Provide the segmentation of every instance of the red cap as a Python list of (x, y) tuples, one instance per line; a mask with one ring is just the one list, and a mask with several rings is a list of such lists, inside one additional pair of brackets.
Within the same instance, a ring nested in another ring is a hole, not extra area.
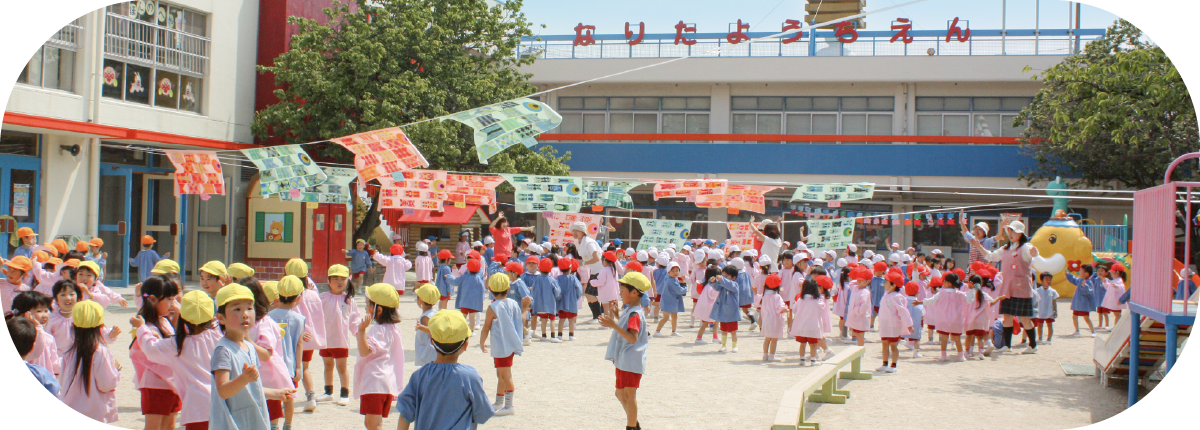
[(983, 267), (987, 265), (985, 264), (980, 261), (976, 261), (969, 264), (969, 269), (973, 272), (977, 272)]
[(441, 249), (437, 255), (439, 259), (448, 259), (453, 258), (453, 254), (450, 251), (446, 249)]
[(825, 275), (818, 275), (813, 278), (817, 284), (819, 286), (823, 288), (828, 290), (833, 288), (834, 284), (831, 278)]
[(404, 253), (402, 244), (396, 243), (391, 246), (389, 250), (391, 255), (400, 255)]
[(603, 258), (611, 262), (615, 262), (617, 261), (617, 257), (614, 251), (605, 251), (603, 254)]
[(904, 294), (908, 296), (916, 296), (919, 289), (919, 285), (914, 281), (910, 281), (904, 285)]
[(960, 268), (955, 268), (952, 272), (958, 275), (958, 276), (960, 280), (964, 280), (966, 279), (966, 275), (964, 270)]
[(578, 260), (572, 259), (570, 259), (570, 267), (571, 271), (578, 271), (580, 265)]
[(506, 255), (498, 255), (500, 254), (493, 256), (493, 260), (497, 262), (503, 263), (507, 262), (508, 258)]
[(548, 274), (554, 267), (553, 261), (548, 258), (542, 258), (539, 263), (539, 270), (544, 274)]
[(626, 264), (626, 269), (629, 270), (635, 271), (640, 273), (644, 268), (640, 262), (636, 261), (630, 261), (630, 262)]
[(898, 287), (904, 285), (904, 279), (902, 275), (898, 273), (889, 273), (885, 279), (890, 283)]
[(504, 267), (508, 271), (520, 275), (524, 273), (524, 267), (520, 263), (513, 261), (515, 262), (510, 262)]
[(977, 274), (984, 278), (990, 280), (994, 279), (994, 278), (997, 273), (997, 269), (989, 266), (978, 269)]
[(781, 276), (777, 273), (772, 273), (766, 277), (765, 281), (765, 285), (772, 288), (779, 287), (781, 284), (782, 280)]
[(1119, 263), (1114, 263), (1110, 270), (1110, 271), (1127, 272), (1126, 268), (1123, 264)]
[(871, 279), (873, 275), (870, 269), (868, 269), (864, 266), (859, 266), (852, 270), (850, 274), (851, 279), (858, 280), (867, 280)]
[(944, 279), (940, 276), (936, 276), (931, 278), (929, 282), (929, 286), (934, 287), (942, 287), (944, 283)]
[(892, 266), (888, 268), (888, 274), (897, 274), (903, 276), (903, 274), (902, 269), (898, 266)]
[(918, 267), (918, 269), (919, 273), (924, 276), (925, 275), (927, 275), (931, 272), (929, 270), (926, 266), (922, 265)]
[(472, 251), (468, 253), (468, 258), (472, 260), (481, 260), (482, 258), (481, 254), (477, 251)]
[(467, 263), (467, 268), (470, 273), (476, 273), (481, 270), (482, 264), (479, 259), (470, 259)]
[(888, 268), (887, 264), (881, 261), (882, 262), (878, 262), (874, 263), (873, 268), (874, 271), (883, 272), (888, 270)]
[(566, 271), (570, 269), (572, 259), (567, 258), (563, 258), (558, 261), (558, 266), (560, 270), (565, 272)]
[(846, 267), (850, 268), (852, 270), (860, 266), (859, 263), (848, 263)]
[(528, 256), (525, 262), (526, 264), (530, 264), (531, 263), (536, 264), (540, 263), (540, 258), (536, 256)]

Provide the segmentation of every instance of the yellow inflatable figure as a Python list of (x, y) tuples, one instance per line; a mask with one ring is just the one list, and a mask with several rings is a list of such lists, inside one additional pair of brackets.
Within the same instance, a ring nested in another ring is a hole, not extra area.
[(1030, 241), (1038, 250), (1039, 254), (1034, 263), (1034, 268), (1040, 272), (1049, 271), (1054, 274), (1051, 286), (1064, 298), (1072, 298), (1076, 287), (1068, 281), (1065, 276), (1066, 269), (1079, 270), (1077, 266), (1085, 264), (1089, 265), (1093, 264), (1092, 244), (1075, 221), (1060, 210), (1031, 237)]

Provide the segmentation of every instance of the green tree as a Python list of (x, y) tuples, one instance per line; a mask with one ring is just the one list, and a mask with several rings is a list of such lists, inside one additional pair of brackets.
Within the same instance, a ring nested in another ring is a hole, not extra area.
[[(1105, 36), (1088, 43), (1085, 49), (1033, 77), (1042, 80), (1045, 86), (1015, 120), (1015, 125), (1031, 123), (1020, 139), (1036, 162), (1036, 169), (1021, 175), (1030, 183), (1062, 177), (1079, 178), (1075, 185), (1094, 186), (1111, 186), (1114, 181), (1128, 188), (1141, 189), (1160, 184), (1166, 167), (1174, 158), (1198, 149), (1197, 119), (1191, 97), (1178, 71), (1160, 47), (1145, 38), (1139, 29), (1125, 20), (1118, 20), (1108, 30)], [(1188, 165), (1177, 170), (1176, 178), (1195, 178), (1197, 172)]]
[[(357, 0), (357, 10), (340, 2), (324, 10), (328, 23), (290, 16), (289, 23), (297, 27), (290, 49), (276, 58), (273, 66), (259, 66), (260, 73), (273, 73), (278, 89), (273, 93), (281, 101), (256, 113), (252, 128), (257, 137), (290, 143), (306, 143), (407, 124), (527, 95), (537, 91), (517, 67), (533, 63), (534, 57), (518, 55), (520, 39), (532, 35), (518, 0), (512, 0), (489, 8), (486, 2), (475, 0)], [(491, 158), (488, 165), (479, 163), (473, 140), (473, 130), (458, 122), (433, 120), (407, 127), (405, 131), (434, 169), (464, 172), (519, 173), (569, 175), (569, 152), (560, 157), (552, 147), (542, 145), (536, 152), (519, 145)], [(378, 225), (378, 198), (374, 200), (353, 236), (365, 239)], [(351, 163), (354, 155), (338, 145), (326, 144), (319, 150), (324, 156)]]

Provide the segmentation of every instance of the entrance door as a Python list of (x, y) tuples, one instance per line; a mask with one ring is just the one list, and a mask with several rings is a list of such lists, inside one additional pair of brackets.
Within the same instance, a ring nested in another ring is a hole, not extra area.
[(346, 205), (342, 204), (324, 204), (317, 204), (313, 211), (311, 222), (313, 234), (312, 251), (312, 266), (310, 270), (310, 276), (317, 282), (327, 282), (327, 273), (328, 267), (334, 264), (347, 264), (343, 249), (347, 249), (346, 231), (348, 227)]
[(104, 166), (101, 170), (100, 180), (99, 223), (98, 230), (99, 236), (105, 243), (104, 250), (108, 254), (104, 283), (111, 287), (124, 287), (130, 285), (130, 269), (127, 261), (131, 257), (130, 252), (139, 250), (136, 246), (131, 249), (129, 240), (132, 209), (132, 201), (129, 197), (133, 188), (133, 171), (127, 167)]
[[(143, 173), (141, 187), (142, 206), (145, 210), (142, 214), (140, 223), (141, 235), (149, 235), (155, 239), (154, 249), (164, 258), (170, 258), (182, 264), (185, 260), (180, 252), (181, 240), (183, 236), (181, 221), (183, 199), (177, 198), (174, 194), (174, 175), (170, 174)], [(140, 236), (130, 242), (140, 244)]]
[[(194, 220), (193, 227), (189, 229), (189, 243), (195, 244), (194, 248), (189, 249), (187, 253), (190, 267), (197, 268), (209, 261), (230, 261), (229, 254), (229, 217), (228, 196), (231, 191), (231, 179), (226, 176), (225, 181), (226, 186), (225, 195), (211, 195), (207, 201), (201, 199), (197, 196), (192, 196), (188, 198), (191, 208), (189, 215), (190, 219)], [(199, 281), (199, 272), (192, 272), (192, 280)]]
[(0, 247), (0, 254), (7, 259), (16, 248), (10, 244), (10, 234), (15, 234), (17, 228), (29, 227), (38, 232), (37, 215), (39, 194), (40, 162), (37, 158), (14, 156), (0, 156), (0, 190), (4, 190), (0, 195), (0, 216), (4, 216), (4, 226), (0, 238), (4, 245)]

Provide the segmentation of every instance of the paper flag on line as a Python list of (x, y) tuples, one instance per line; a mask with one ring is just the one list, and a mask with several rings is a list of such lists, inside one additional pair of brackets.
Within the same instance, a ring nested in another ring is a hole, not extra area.
[(585, 199), (584, 206), (598, 206), (613, 207), (627, 209), (633, 209), (633, 204), (632, 197), (627, 193), (632, 189), (645, 183), (638, 181), (598, 181), (584, 180)]
[(728, 185), (728, 181), (724, 179), (702, 179), (698, 180), (666, 180), (650, 181), (655, 183), (653, 194), (656, 201), (662, 198), (684, 198), (688, 201), (694, 201), (699, 196), (708, 196), (724, 194)]
[(240, 150), (260, 171), (260, 192), (262, 196), (285, 193), (292, 194), (291, 190), (301, 190), (321, 184), (328, 180), (327, 176), (302, 148), (301, 145), (283, 145)]
[(164, 153), (176, 168), (174, 194), (177, 197), (184, 194), (198, 194), (202, 200), (208, 200), (211, 194), (225, 195), (225, 188), (221, 164), (215, 151), (193, 150), (173, 150), (163, 149)]
[(443, 120), (453, 120), (464, 124), (474, 129), (474, 141), (481, 164), (488, 164), (487, 160), (506, 149), (517, 144), (523, 144), (527, 147), (532, 147), (537, 144), (536, 136), (553, 129), (562, 122), (562, 117), (546, 105), (538, 101), (526, 98), (515, 99), (456, 113), (443, 117)]
[(404, 209), (425, 210), (443, 212), (443, 203), (446, 199), (447, 180), (445, 171), (435, 170), (407, 170), (394, 173), (389, 177), (382, 177), (378, 178), (381, 184), (380, 195), (380, 209)]
[(337, 138), (330, 140), (344, 147), (355, 154), (355, 166), (363, 183), (396, 172), (429, 166), (428, 162), (400, 128), (393, 127)]
[(820, 202), (841, 201), (868, 199), (872, 197), (874, 192), (875, 184), (869, 183), (859, 183), (855, 184), (800, 184), (796, 189), (791, 200), (814, 201)]
[(645, 250), (653, 246), (657, 248), (662, 249), (672, 244), (680, 247), (685, 244), (689, 236), (690, 232), (691, 221), (683, 221), (648, 219), (637, 219), (643, 232), (642, 236), (638, 243), (637, 250)]
[(563, 213), (551, 212), (543, 215), (550, 227), (549, 239), (552, 245), (562, 246), (568, 243), (575, 243), (576, 241), (570, 231), (570, 226), (575, 222), (583, 222), (586, 226), (585, 234), (594, 240), (602, 227), (603, 216), (577, 213)]
[(751, 223), (735, 222), (731, 222), (727, 224), (727, 229), (730, 235), (729, 245), (734, 245), (738, 246), (742, 249), (748, 249), (753, 248), (755, 236), (752, 230), (753, 227)]
[(525, 213), (549, 211), (560, 212), (579, 212), (584, 199), (583, 184), (582, 179), (573, 177), (512, 174), (499, 174), (514, 187), (514, 204), (517, 213)]
[(841, 249), (847, 247), (852, 242), (855, 225), (854, 220), (847, 218), (832, 219), (834, 220), (810, 221), (807, 222), (808, 230), (808, 240), (806, 243), (809, 248), (817, 250), (836, 249)]
[(489, 207), (489, 213), (496, 213), (497, 206), (496, 188), (506, 180), (502, 177), (495, 176), (461, 175), (457, 174), (447, 174), (447, 201), (453, 202), (456, 208), (464, 208), (469, 204)]
[(706, 195), (696, 196), (696, 207), (722, 207), (739, 210), (746, 210), (765, 214), (765, 194), (781, 187), (765, 186), (728, 185), (724, 194), (714, 195)]
[(352, 198), (350, 184), (357, 176), (357, 170), (348, 168), (322, 167), (322, 170), (327, 177), (327, 181), (314, 186), (299, 190), (292, 190), (288, 193), (279, 194), (280, 199), (284, 201), (293, 201), (315, 203), (349, 204)]

